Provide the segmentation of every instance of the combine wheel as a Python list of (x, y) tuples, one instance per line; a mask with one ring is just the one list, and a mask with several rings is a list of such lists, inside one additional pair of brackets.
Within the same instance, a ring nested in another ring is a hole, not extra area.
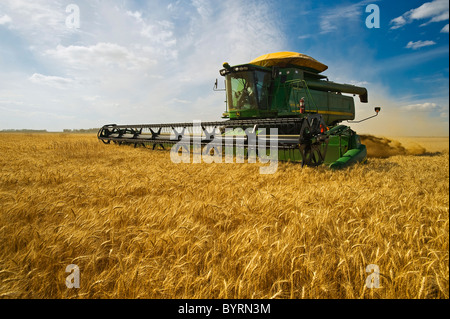
[(322, 164), (324, 161), (324, 157), (325, 159), (324, 153), (320, 144), (304, 144), (299, 146), (301, 155), (302, 157), (302, 167), (306, 165), (312, 167), (318, 166)]
[(302, 167), (306, 165), (314, 167), (323, 164), (325, 157), (328, 144), (328, 137), (325, 133), (326, 124), (325, 123), (322, 116), (318, 114), (310, 115), (304, 118), (300, 131), (299, 138), (299, 147), (302, 158)]

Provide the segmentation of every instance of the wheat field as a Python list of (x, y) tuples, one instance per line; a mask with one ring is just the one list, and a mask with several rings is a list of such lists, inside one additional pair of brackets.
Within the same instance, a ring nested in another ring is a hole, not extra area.
[[(103, 145), (94, 135), (62, 134), (0, 134), (0, 298), (320, 298), (449, 298), (449, 159), (448, 138), (409, 138), (393, 139), (365, 136), (370, 156), (366, 164), (357, 165), (341, 171), (330, 171), (324, 167), (310, 168), (290, 163), (280, 163), (274, 175), (259, 175), (259, 164), (173, 164), (168, 152), (113, 145)], [(79, 266), (80, 288), (66, 288), (66, 267), (71, 264)], [(365, 280), (374, 274), (365, 271), (370, 264), (379, 268), (379, 288), (368, 288)]]

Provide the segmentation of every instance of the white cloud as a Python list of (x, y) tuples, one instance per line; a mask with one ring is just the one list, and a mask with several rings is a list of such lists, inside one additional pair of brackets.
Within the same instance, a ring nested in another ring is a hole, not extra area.
[(410, 48), (414, 50), (416, 50), (423, 47), (435, 45), (436, 43), (436, 42), (428, 40), (426, 41), (422, 41), (420, 40), (415, 42), (411, 41), (407, 43), (406, 48)]
[(446, 25), (442, 28), (440, 32), (443, 33), (449, 33), (449, 24)]
[(364, 87), (365, 86), (369, 85), (370, 83), (367, 81), (358, 81), (350, 80), (349, 82), (351, 85)]
[(66, 66), (70, 66), (77, 69), (89, 69), (99, 67), (117, 67), (127, 69), (141, 69), (155, 64), (155, 61), (152, 60), (145, 56), (139, 56), (125, 47), (119, 45), (114, 43), (106, 43), (100, 42), (95, 45), (87, 46), (79, 46), (73, 45), (67, 46), (58, 45), (55, 49), (47, 50), (44, 54), (58, 59), (64, 62)]
[(449, 4), (448, 0), (435, 0), (433, 1), (424, 3), (419, 7), (408, 11), (401, 16), (398, 17), (391, 20), (390, 24), (394, 25), (390, 29), (397, 29), (416, 20), (420, 20), (429, 19), (427, 22), (422, 24), (421, 27), (430, 24), (428, 23), (444, 21), (449, 19)]
[(8, 15), (4, 15), (0, 17), (0, 25), (4, 25), (11, 22), (12, 20)]
[(171, 103), (176, 103), (180, 104), (178, 103), (185, 104), (190, 104), (193, 102), (191, 101), (185, 100), (177, 98), (173, 98), (170, 102)]
[(133, 12), (131, 11), (126, 11), (126, 14), (129, 16), (133, 17), (139, 22), (143, 22), (142, 17), (142, 13), (138, 11)]
[(405, 111), (412, 111), (425, 112), (429, 112), (434, 111), (440, 109), (440, 107), (435, 103), (426, 102), (424, 103), (416, 104), (406, 105), (408, 106), (403, 106), (401, 109)]
[[(230, 0), (226, 1), (173, 1), (169, 7), (155, 0), (134, 4), (129, 1), (108, 2), (79, 0), (81, 28), (76, 31), (65, 27), (66, 14), (64, 1), (47, 1), (1, 0), (0, 11), (13, 19), (14, 33), (24, 45), (17, 48), (18, 52), (31, 52), (29, 64), (20, 65), (14, 76), (9, 72), (0, 72), (0, 99), (20, 102), (21, 112), (3, 111), (0, 115), (0, 127), (35, 127), (36, 123), (23, 115), (40, 111), (39, 126), (52, 130), (67, 128), (98, 127), (106, 123), (123, 123), (188, 121), (192, 119), (219, 120), (225, 108), (223, 92), (213, 92), (212, 87), (216, 78), (223, 83), (218, 72), (225, 60), (233, 64), (245, 63), (265, 53), (289, 49), (279, 23), (273, 19), (272, 2)], [(44, 117), (48, 113), (70, 117), (70, 120), (52, 121)]]
[(146, 21), (142, 16), (142, 13), (138, 11), (132, 12), (127, 10), (126, 14), (129, 16), (134, 18), (140, 27), (140, 35), (151, 40), (151, 42), (156, 48), (157, 46), (170, 47), (176, 45), (176, 39), (173, 32), (174, 27), (173, 23), (167, 20), (158, 20), (151, 24)]
[(252, 1), (245, 2), (234, 0), (221, 2), (210, 9), (203, 2), (197, 1), (193, 3), (192, 17), (189, 23), (182, 29), (175, 27), (175, 31), (178, 35), (176, 47), (179, 53), (178, 63), (181, 67), (180, 74), (175, 75), (177, 79), (184, 79), (188, 82), (200, 84), (205, 82), (210, 83), (219, 76), (218, 72), (223, 62), (228, 61), (231, 65), (235, 64), (246, 63), (263, 54), (282, 50), (286, 39), (281, 32), (278, 23), (274, 21), (270, 7), (267, 3)]
[(322, 34), (332, 32), (339, 29), (344, 21), (346, 24), (350, 21), (360, 21), (362, 15), (364, 11), (362, 7), (370, 3), (377, 2), (374, 0), (365, 0), (351, 5), (340, 6), (331, 8), (323, 13), (320, 17), (320, 29)]
[(298, 36), (298, 39), (303, 40), (303, 39), (307, 39), (313, 37), (313, 35), (311, 34), (306, 34)]
[(400, 28), (409, 22), (402, 16), (400, 16), (391, 20), (390, 24), (395, 24), (390, 28), (392, 29), (396, 29)]
[(38, 1), (16, 0), (2, 0), (0, 6), (7, 17), (0, 18), (10, 23), (10, 28), (16, 32), (16, 36), (21, 37), (31, 44), (42, 47), (44, 45), (57, 42), (64, 37), (74, 32), (74, 29), (68, 29), (65, 24), (65, 20), (67, 16), (64, 5), (58, 1)]
[(212, 10), (208, 1), (204, 0), (192, 0), (192, 4), (196, 9), (199, 15), (204, 19), (206, 19), (212, 15)]
[(449, 53), (449, 49), (448, 46), (436, 46), (427, 50), (414, 50), (403, 54), (390, 57), (380, 61), (373, 66), (371, 70), (376, 73), (380, 73), (386, 70), (396, 70), (413, 69), (425, 63), (437, 58), (448, 57)]
[(62, 77), (52, 76), (48, 76), (37, 73), (34, 73), (33, 75), (29, 77), (29, 80), (34, 83), (46, 85), (51, 87), (61, 89), (66, 88), (75, 81), (71, 79)]
[[(439, 15), (433, 17), (430, 21), (431, 22), (437, 22), (444, 21), (449, 19), (449, 13), (448, 8), (447, 6), (447, 11)], [(448, 6), (448, 1), (447, 4)]]
[(170, 29), (172, 25), (169, 21), (160, 21), (154, 25), (149, 25), (145, 24), (141, 31), (141, 35), (152, 40), (154, 43), (159, 44), (165, 47), (171, 47), (176, 44), (176, 40), (174, 37), (173, 33)]
[(419, 7), (410, 11), (410, 15), (411, 19), (418, 20), (425, 19), (429, 18), (436, 19), (436, 21), (441, 21), (443, 15), (447, 17), (443, 19), (448, 19), (449, 2), (446, 0), (433, 0), (435, 1), (425, 3)]

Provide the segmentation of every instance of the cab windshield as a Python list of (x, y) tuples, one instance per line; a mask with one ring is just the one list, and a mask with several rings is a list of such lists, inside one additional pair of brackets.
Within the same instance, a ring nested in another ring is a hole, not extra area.
[(243, 110), (259, 110), (257, 109), (267, 110), (268, 106), (268, 87), (270, 84), (270, 73), (259, 71), (242, 71), (238, 72), (234, 72), (226, 75), (228, 107), (230, 111)]

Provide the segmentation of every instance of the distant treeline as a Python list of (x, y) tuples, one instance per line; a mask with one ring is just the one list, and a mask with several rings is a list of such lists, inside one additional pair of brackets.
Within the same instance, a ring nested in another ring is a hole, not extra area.
[(0, 131), (0, 132), (11, 133), (48, 133), (48, 131), (46, 130), (42, 130), (24, 129), (4, 129)]
[(64, 129), (63, 132), (66, 133), (97, 133), (99, 130), (99, 128), (91, 128), (89, 129)]
[[(46, 130), (42, 130), (24, 129), (2, 129), (4, 130), (0, 130), (0, 132), (5, 133), (56, 133), (54, 132), (49, 132)], [(91, 128), (89, 129), (65, 129), (64, 128), (63, 133), (97, 133), (99, 129), (97, 128)]]

